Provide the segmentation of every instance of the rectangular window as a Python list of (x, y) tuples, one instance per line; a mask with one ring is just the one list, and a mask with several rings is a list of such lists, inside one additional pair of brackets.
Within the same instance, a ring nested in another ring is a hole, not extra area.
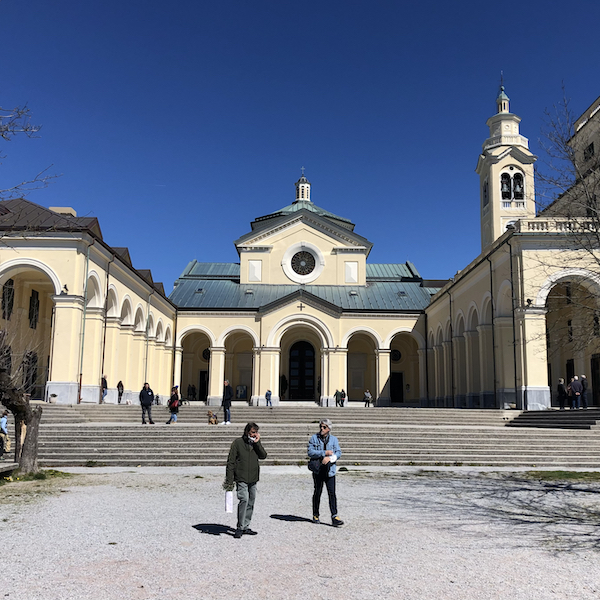
[(32, 290), (30, 299), (29, 310), (29, 323), (31, 329), (36, 329), (39, 319), (39, 309), (40, 305), (39, 298), (39, 294), (36, 290)]
[(595, 151), (594, 144), (593, 142), (590, 144), (584, 150), (584, 161), (587, 161), (591, 159), (595, 155)]
[(262, 260), (248, 260), (248, 281), (253, 282), (262, 282)]
[(600, 313), (596, 310), (594, 315), (593, 322), (593, 334), (596, 338), (600, 336)]
[(572, 302), (572, 293), (571, 286), (570, 282), (565, 284), (566, 304), (571, 304)]
[(345, 262), (345, 283), (358, 283), (358, 262)]
[(568, 342), (573, 342), (573, 332), (572, 321), (570, 320), (569, 319), (567, 323), (568, 335)]

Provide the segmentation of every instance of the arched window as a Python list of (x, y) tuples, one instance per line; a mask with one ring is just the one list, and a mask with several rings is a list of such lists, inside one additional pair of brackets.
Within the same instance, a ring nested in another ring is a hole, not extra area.
[(519, 173), (516, 173), (513, 178), (513, 182), (514, 198), (516, 200), (522, 200), (524, 197), (524, 190), (523, 175)]
[(14, 279), (8, 279), (4, 285), (2, 291), (2, 318), (9, 321), (13, 310), (15, 289), (14, 288)]
[(509, 174), (503, 173), (501, 176), (501, 196), (503, 200), (510, 200), (512, 195), (511, 182), (511, 178)]

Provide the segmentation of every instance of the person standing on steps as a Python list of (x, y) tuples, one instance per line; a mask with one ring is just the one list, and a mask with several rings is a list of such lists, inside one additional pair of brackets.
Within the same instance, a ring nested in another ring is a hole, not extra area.
[(237, 489), (237, 496), (239, 501), (238, 510), (237, 526), (234, 538), (238, 539), (245, 535), (258, 535), (249, 527), (252, 518), (260, 470), (259, 460), (263, 460), (267, 457), (267, 453), (264, 449), (260, 440), (259, 427), (256, 423), (247, 423), (243, 435), (232, 442), (227, 461), (225, 483), (225, 488), (231, 488), (235, 482)]
[(582, 386), (581, 399), (582, 408), (587, 410), (588, 406), (587, 395), (588, 385), (588, 381), (585, 375), (581, 375), (581, 377), (580, 381)]
[(577, 375), (575, 375), (571, 384), (571, 394), (572, 392), (571, 401), (571, 409), (573, 410), (581, 408), (581, 396), (583, 389), (583, 387)]
[(222, 406), (224, 410), (224, 419), (222, 424), (230, 424), (231, 412), (230, 414), (232, 400), (233, 396), (233, 389), (228, 380), (224, 380), (224, 385), (222, 402)]
[(146, 381), (143, 388), (140, 392), (139, 396), (140, 402), (142, 409), (142, 424), (146, 424), (146, 412), (147, 414), (149, 423), (154, 424), (151, 413), (151, 408), (154, 401), (154, 395), (152, 390)]
[(565, 404), (568, 397), (567, 392), (566, 386), (565, 386), (563, 378), (559, 378), (558, 382), (557, 391), (558, 398), (560, 411), (565, 411)]
[(271, 400), (272, 394), (271, 390), (267, 390), (265, 394), (266, 402), (266, 406), (272, 408), (272, 404)]
[(118, 397), (118, 404), (121, 404), (122, 397), (124, 390), (124, 386), (122, 382), (123, 381), (119, 381), (117, 385)]
[(8, 433), (8, 411), (4, 410), (0, 419), (0, 458), (3, 458), (3, 454), (10, 452), (10, 439)]
[(101, 403), (104, 403), (108, 390), (106, 375), (102, 375), (101, 382), (101, 388), (102, 392)]
[(172, 389), (172, 393), (168, 405), (170, 412), (170, 419), (165, 423), (167, 424), (176, 423), (177, 421), (180, 402), (178, 391), (178, 386), (174, 386)]
[(318, 472), (313, 472), (314, 491), (312, 500), (313, 512), (313, 523), (320, 524), (320, 502), (324, 484), (327, 489), (332, 520), (332, 526), (337, 527), (345, 524), (338, 516), (336, 489), (336, 463), (342, 454), (338, 439), (331, 434), (332, 422), (328, 419), (320, 420), (319, 433), (313, 435), (309, 440), (307, 452), (310, 459), (321, 459), (321, 466)]

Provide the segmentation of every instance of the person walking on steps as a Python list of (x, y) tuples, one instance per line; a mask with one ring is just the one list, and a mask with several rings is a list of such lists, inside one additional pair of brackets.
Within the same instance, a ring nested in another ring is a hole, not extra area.
[(172, 393), (168, 405), (170, 412), (170, 417), (166, 424), (177, 423), (180, 401), (178, 391), (178, 386), (174, 386), (172, 389)]

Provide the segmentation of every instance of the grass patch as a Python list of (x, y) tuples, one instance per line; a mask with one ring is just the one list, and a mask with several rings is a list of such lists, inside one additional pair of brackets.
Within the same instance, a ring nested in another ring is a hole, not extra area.
[[(87, 467), (102, 467), (106, 464), (95, 460), (89, 460), (85, 462), (84, 466)], [(138, 465), (139, 468), (142, 465)]]
[(20, 481), (21, 482), (46, 480), (50, 479), (65, 478), (71, 477), (71, 474), (52, 469), (45, 470), (41, 470), (36, 473), (30, 474), (21, 474), (17, 469), (9, 476), (3, 477), (0, 481), (0, 486), (8, 483)]
[(571, 471), (558, 470), (554, 471), (528, 471), (524, 473), (524, 476), (546, 481), (581, 481), (600, 482), (600, 472), (586, 471)]

